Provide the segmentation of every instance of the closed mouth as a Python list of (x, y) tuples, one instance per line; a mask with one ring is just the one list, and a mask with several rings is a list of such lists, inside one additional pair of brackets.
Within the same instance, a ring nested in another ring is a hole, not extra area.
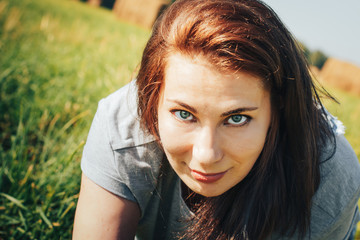
[(227, 171), (222, 172), (218, 173), (204, 173), (194, 170), (191, 169), (191, 174), (194, 179), (200, 182), (207, 183), (212, 183), (217, 181), (223, 177), (226, 173)]

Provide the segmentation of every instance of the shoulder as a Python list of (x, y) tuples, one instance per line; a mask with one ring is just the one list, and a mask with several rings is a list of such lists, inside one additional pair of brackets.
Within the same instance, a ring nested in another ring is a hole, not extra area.
[(360, 167), (359, 162), (351, 146), (343, 135), (336, 135), (336, 148), (335, 152), (330, 159), (322, 159), (320, 166), (321, 178), (320, 185), (316, 193), (313, 198), (313, 205), (311, 223), (311, 230), (314, 237), (324, 231), (328, 232), (336, 231), (340, 234), (345, 234), (358, 218), (358, 214), (356, 208), (360, 193)]
[(145, 133), (140, 127), (139, 118), (137, 112), (137, 91), (134, 82), (132, 82), (100, 101), (84, 148), (81, 163), (81, 167), (85, 175), (95, 183), (100, 186), (116, 195), (138, 203), (142, 212), (143, 212), (156, 186), (161, 164), (164, 154), (153, 137)]
[(332, 217), (336, 217), (341, 210), (340, 208), (354, 197), (359, 197), (360, 185), (360, 166), (356, 155), (349, 143), (343, 135), (336, 135), (336, 145), (335, 152), (330, 159), (322, 159), (320, 166), (321, 178), (319, 188), (314, 197), (314, 204), (322, 205)]
[(97, 114), (107, 126), (111, 145), (113, 149), (117, 149), (136, 146), (155, 141), (155, 138), (141, 130), (139, 118), (137, 111), (137, 88), (134, 80), (128, 84), (101, 100), (98, 107)]

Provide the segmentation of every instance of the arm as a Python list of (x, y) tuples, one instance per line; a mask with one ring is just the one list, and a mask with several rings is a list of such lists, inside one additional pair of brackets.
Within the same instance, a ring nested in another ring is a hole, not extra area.
[(113, 194), (97, 185), (89, 179), (83, 174), (82, 177), (80, 194), (78, 202), (75, 216), (73, 236), (73, 240), (84, 239), (88, 240), (93, 239), (134, 239), (136, 230), (140, 217), (140, 210), (137, 204), (133, 202), (120, 197)]

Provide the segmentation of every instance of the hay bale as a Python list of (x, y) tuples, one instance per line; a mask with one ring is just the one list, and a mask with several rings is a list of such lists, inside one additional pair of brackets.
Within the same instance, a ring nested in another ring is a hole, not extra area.
[(320, 72), (320, 76), (321, 80), (335, 87), (337, 87), (348, 92), (350, 92), (360, 96), (360, 68), (350, 63), (346, 62), (333, 58), (329, 58), (325, 63), (321, 71)]
[(317, 67), (313, 65), (310, 65), (309, 67), (310, 73), (313, 78), (317, 80), (319, 80), (320, 76), (320, 69)]
[(158, 16), (160, 11), (171, 2), (167, 0), (151, 0), (153, 1), (145, 0), (116, 0), (113, 9), (114, 13), (120, 18), (129, 22), (135, 23), (147, 28), (151, 28), (153, 24)]
[(96, 7), (100, 6), (101, 2), (101, 0), (88, 0), (88, 4), (92, 5), (90, 6), (95, 6)]

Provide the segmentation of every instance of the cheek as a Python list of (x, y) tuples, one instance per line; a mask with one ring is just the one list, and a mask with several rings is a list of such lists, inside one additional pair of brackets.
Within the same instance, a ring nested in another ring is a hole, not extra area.
[(170, 158), (169, 154), (174, 156), (186, 153), (188, 150), (190, 145), (189, 136), (189, 132), (187, 132), (185, 128), (180, 127), (178, 122), (169, 114), (159, 113), (159, 134), (161, 143), (164, 150), (168, 158)]
[(246, 131), (239, 132), (238, 134), (234, 134), (230, 137), (231, 141), (227, 141), (227, 153), (232, 159), (236, 159), (237, 162), (244, 164), (252, 164), (256, 161), (262, 150), (264, 146), (265, 141), (267, 134), (267, 127), (262, 127), (256, 124), (251, 125)]

